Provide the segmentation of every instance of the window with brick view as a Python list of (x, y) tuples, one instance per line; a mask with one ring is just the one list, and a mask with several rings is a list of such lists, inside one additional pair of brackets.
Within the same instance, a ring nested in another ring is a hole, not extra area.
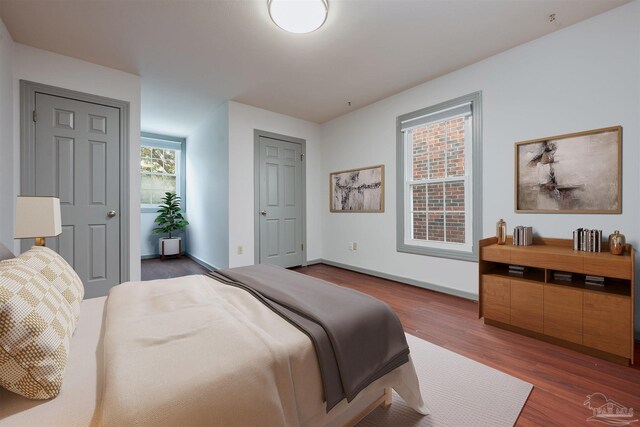
[(473, 228), (475, 219), (473, 215), (474, 179), (482, 180), (472, 171), (474, 151), (480, 149), (474, 138), (482, 133), (474, 125), (475, 115), (479, 112), (480, 92), (398, 117), (398, 157), (404, 160), (399, 171), (398, 191), (404, 196), (398, 210), (398, 251), (472, 260), (475, 255), (473, 242), (476, 238)]
[(412, 199), (411, 220), (411, 237), (416, 240), (425, 240), (458, 243), (465, 243), (465, 118), (461, 116), (427, 125), (410, 130), (412, 156), (411, 163), (413, 176), (409, 185)]

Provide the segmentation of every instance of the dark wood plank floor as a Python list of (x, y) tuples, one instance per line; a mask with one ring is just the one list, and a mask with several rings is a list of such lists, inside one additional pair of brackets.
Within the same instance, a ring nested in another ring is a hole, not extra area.
[[(369, 294), (389, 304), (398, 314), (406, 332), (533, 384), (534, 388), (518, 421), (517, 426), (544, 425), (572, 426), (592, 424), (585, 420), (593, 414), (583, 404), (589, 394), (599, 392), (627, 407), (634, 408), (637, 414), (640, 405), (640, 360), (632, 367), (625, 367), (484, 324), (477, 316), (478, 307), (475, 302), (326, 265), (320, 264), (294, 270)], [(640, 346), (636, 345), (636, 356), (640, 351)]]
[[(477, 318), (477, 304), (471, 301), (326, 265), (320, 264), (293, 270), (369, 294), (389, 304), (398, 314), (407, 332), (438, 345), (533, 384), (534, 388), (518, 420), (517, 426), (543, 425), (548, 426), (571, 426), (592, 424), (586, 421), (592, 412), (582, 405), (588, 394), (599, 392), (627, 407), (640, 411), (640, 346), (636, 345), (636, 364), (632, 367), (626, 367), (487, 325)], [(207, 270), (188, 258), (162, 262), (158, 260), (142, 261), (143, 280), (203, 273)]]

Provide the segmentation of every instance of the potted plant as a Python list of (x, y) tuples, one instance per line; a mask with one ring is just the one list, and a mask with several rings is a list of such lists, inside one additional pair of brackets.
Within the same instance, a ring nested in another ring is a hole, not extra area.
[(159, 238), (159, 248), (163, 261), (165, 256), (176, 255), (180, 256), (182, 251), (181, 238), (172, 236), (172, 232), (181, 231), (189, 224), (184, 218), (181, 212), (180, 201), (180, 197), (172, 192), (166, 192), (158, 211), (159, 215), (153, 221), (159, 225), (152, 231), (156, 234), (168, 234), (168, 238)]

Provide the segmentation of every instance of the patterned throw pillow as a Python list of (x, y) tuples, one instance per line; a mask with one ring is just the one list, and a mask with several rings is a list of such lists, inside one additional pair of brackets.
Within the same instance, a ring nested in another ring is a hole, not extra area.
[(80, 306), (84, 296), (84, 287), (81, 280), (71, 266), (56, 252), (44, 246), (35, 246), (17, 257), (21, 260), (44, 276), (61, 293), (71, 306), (76, 322), (80, 315)]
[(17, 259), (0, 262), (0, 386), (8, 390), (31, 399), (48, 399), (57, 396), (61, 386), (69, 352), (69, 344), (75, 325), (75, 321), (70, 305), (51, 284), (48, 280), (37, 271)]

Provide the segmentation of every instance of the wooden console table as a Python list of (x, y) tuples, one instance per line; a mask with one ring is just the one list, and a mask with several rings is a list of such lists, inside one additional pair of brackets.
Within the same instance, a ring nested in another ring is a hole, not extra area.
[[(513, 246), (509, 236), (505, 245), (497, 245), (497, 238), (482, 239), (479, 243), (479, 318), (484, 317), (485, 324), (496, 326), (567, 347), (608, 360), (623, 364), (633, 363), (634, 339), (634, 253), (632, 245), (627, 245), (624, 255), (619, 256), (611, 255), (605, 243), (600, 253), (573, 251), (572, 240), (535, 238), (532, 246)], [(585, 275), (605, 276), (605, 286), (593, 286), (585, 283)], [(572, 280), (568, 282), (554, 280), (555, 271), (572, 273)], [(509, 273), (509, 265), (527, 266), (523, 275)]]

